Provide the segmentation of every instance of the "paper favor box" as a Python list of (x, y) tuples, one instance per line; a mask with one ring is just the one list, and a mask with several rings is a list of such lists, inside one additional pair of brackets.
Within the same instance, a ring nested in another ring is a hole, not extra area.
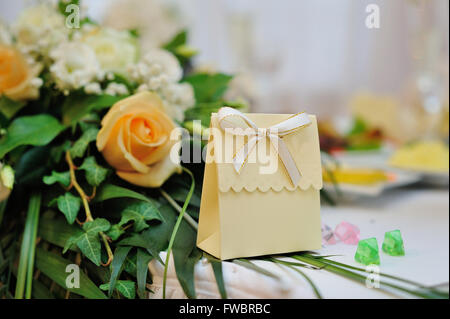
[[(322, 175), (317, 124), (315, 116), (309, 115), (310, 124), (282, 138), (290, 153), (301, 175), (300, 181), (295, 188), (288, 175), (287, 171), (276, 152), (270, 152), (271, 145), (268, 138), (263, 138), (257, 145), (265, 148), (267, 157), (261, 158), (250, 152), (249, 159), (237, 174), (231, 158), (249, 139), (233, 138), (234, 144), (225, 142), (225, 138), (228, 133), (219, 127), (218, 115), (214, 113), (211, 118), (211, 133), (208, 144), (198, 229), (197, 246), (208, 253), (222, 260), (244, 257), (312, 250), (321, 248), (320, 191), (322, 184)], [(293, 115), (283, 114), (244, 114), (260, 128), (266, 128), (289, 119)], [(277, 170), (266, 174), (261, 168), (267, 167), (268, 163), (276, 163)], [(255, 153), (261, 151), (256, 148), (251, 152)]]

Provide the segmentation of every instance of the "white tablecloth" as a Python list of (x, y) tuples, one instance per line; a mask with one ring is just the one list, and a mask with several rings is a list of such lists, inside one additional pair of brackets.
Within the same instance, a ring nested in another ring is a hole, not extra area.
[[(447, 189), (431, 189), (408, 188), (404, 189), (395, 189), (377, 198), (366, 198), (348, 203), (342, 203), (336, 207), (322, 206), (322, 221), (333, 228), (342, 221), (347, 221), (358, 226), (361, 231), (361, 239), (372, 237), (376, 237), (379, 245), (381, 262), (379, 271), (419, 282), (428, 286), (438, 285), (449, 282), (449, 195)], [(313, 291), (301, 276), (291, 270), (266, 262), (257, 262), (260, 266), (278, 275), (282, 280), (274, 279), (232, 263), (223, 263), (224, 275), (229, 298), (314, 298)], [(381, 291), (375, 288), (371, 289), (323, 270), (302, 269), (318, 287), (324, 298), (391, 298), (400, 296)], [(210, 265), (202, 260), (196, 267), (196, 290), (199, 298), (215, 298), (219, 296)], [(392, 257), (381, 252), (381, 247), (385, 232), (400, 228), (404, 240), (406, 255), (402, 257)], [(353, 260), (356, 246), (340, 243), (320, 249), (319, 253), (324, 255), (337, 254), (342, 256), (333, 257), (334, 260), (361, 267)], [(152, 261), (150, 267), (154, 275), (154, 284), (152, 288), (155, 292), (150, 298), (161, 298), (162, 266)], [(174, 298), (183, 298), (184, 296), (171, 266), (169, 270), (168, 296)]]

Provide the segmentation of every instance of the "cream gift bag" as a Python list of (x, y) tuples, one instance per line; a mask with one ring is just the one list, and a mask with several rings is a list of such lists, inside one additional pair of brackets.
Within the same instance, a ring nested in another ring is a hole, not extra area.
[(321, 164), (317, 124), (315, 116), (303, 113), (294, 115), (278, 114), (243, 114), (231, 108), (221, 108), (218, 113), (212, 114), (201, 202), (197, 246), (208, 253), (223, 260), (228, 259), (317, 249), (321, 248), (320, 191), (322, 185)]

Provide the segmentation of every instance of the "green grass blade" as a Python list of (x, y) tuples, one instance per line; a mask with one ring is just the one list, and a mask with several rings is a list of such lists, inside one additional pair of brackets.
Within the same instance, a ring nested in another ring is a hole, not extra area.
[(271, 272), (264, 269), (249, 261), (245, 259), (236, 259), (232, 262), (236, 264), (252, 270), (260, 273), (269, 277), (279, 280), (279, 277)]
[(72, 293), (82, 296), (89, 299), (106, 299), (106, 296), (81, 269), (79, 273), (79, 288), (68, 288), (66, 284), (66, 280), (69, 274), (66, 272), (66, 268), (69, 264), (73, 264), (73, 262), (62, 257), (58, 254), (52, 253), (39, 247), (36, 250), (36, 267), (45, 275), (64, 289), (68, 290)]
[[(41, 197), (40, 193), (33, 193), (30, 198), (29, 204), (23, 237), (21, 247), (19, 265), (18, 270), (16, 287), (15, 294), (15, 299), (22, 299), (24, 295), (28, 267), (34, 263), (29, 261), (29, 259), (34, 259), (34, 252), (37, 224), (33, 225), (38, 221), (36, 215), (39, 215)], [(27, 284), (27, 292), (29, 291), (31, 294), (31, 283)], [(32, 239), (34, 234), (34, 240)]]
[[(323, 298), (318, 288), (310, 278), (309, 276), (308, 276), (303, 272), (299, 269), (294, 266), (306, 267), (307, 268), (308, 267), (302, 264), (298, 264), (281, 260), (279, 260), (272, 258), (271, 261), (277, 263), (282, 264), (297, 272), (298, 273), (306, 280), (313, 290), (314, 293), (318, 299), (323, 299)], [(317, 268), (315, 269), (319, 269), (321, 268)]]
[(184, 203), (181, 211), (178, 217), (173, 230), (172, 233), (169, 243), (164, 267), (163, 282), (163, 297), (165, 300), (166, 289), (167, 273), (169, 261), (170, 256), (172, 248), (177, 232), (182, 220), (190, 200), (193, 194), (195, 187), (195, 179), (192, 173), (188, 169), (184, 168), (183, 169), (184, 171), (189, 174), (192, 180), (191, 186), (188, 194)]
[(210, 255), (206, 253), (204, 253), (204, 255), (208, 260), (211, 264), (220, 295), (222, 299), (227, 299), (227, 295), (226, 291), (225, 284), (223, 277), (222, 265), (222, 261), (217, 259)]
[(108, 295), (110, 298), (113, 292), (116, 287), (116, 283), (117, 279), (120, 275), (124, 261), (130, 251), (132, 247), (130, 246), (120, 246), (118, 247), (117, 247), (114, 253), (114, 258), (111, 264), (111, 276), (109, 282)]
[[(366, 276), (351, 271), (322, 261), (318, 258), (306, 255), (298, 255), (296, 256), (292, 256), (293, 258), (303, 262), (308, 263), (321, 268), (328, 271), (354, 281), (364, 284), (366, 283)], [(395, 290), (399, 291), (416, 296), (422, 298), (431, 299), (438, 298), (442, 298), (442, 296), (433, 292), (429, 291), (412, 290), (398, 285), (386, 282), (380, 280), (380, 289), (388, 292), (392, 292), (383, 287), (384, 286), (389, 287)]]
[[(26, 280), (25, 293), (25, 299), (31, 299), (32, 291), (33, 278), (35, 257), (36, 241), (37, 234), (39, 221), (39, 217), (41, 198), (41, 193), (38, 193), (36, 198), (34, 200), (34, 213), (32, 217), (33, 218), (32, 222), (32, 226), (30, 240), (30, 245), (28, 259)], [(34, 198), (32, 194), (32, 199)]]

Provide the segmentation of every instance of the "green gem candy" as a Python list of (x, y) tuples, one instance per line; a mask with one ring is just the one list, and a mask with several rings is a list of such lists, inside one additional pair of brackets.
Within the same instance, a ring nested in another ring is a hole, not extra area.
[(359, 240), (358, 245), (355, 255), (355, 260), (360, 263), (366, 265), (375, 264), (379, 265), (380, 261), (378, 249), (378, 243), (376, 238), (367, 238), (369, 239)]
[(403, 240), (401, 234), (399, 230), (394, 230), (392, 231), (386, 232), (385, 235), (384, 241), (382, 245), (382, 250), (386, 253), (392, 256), (404, 256), (405, 254)]

